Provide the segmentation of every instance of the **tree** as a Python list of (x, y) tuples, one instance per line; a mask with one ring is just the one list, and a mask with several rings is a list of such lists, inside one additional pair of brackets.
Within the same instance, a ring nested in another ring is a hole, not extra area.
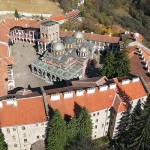
[(149, 95), (145, 104), (144, 108), (141, 113), (140, 117), (136, 117), (134, 122), (134, 126), (132, 125), (130, 132), (130, 138), (133, 142), (134, 143), (129, 143), (128, 147), (127, 148), (131, 150), (149, 150), (150, 148), (150, 119), (150, 95)]
[(7, 145), (5, 141), (4, 140), (4, 136), (0, 127), (0, 150), (7, 150)]
[(18, 13), (17, 9), (15, 9), (15, 13), (14, 16), (19, 19), (20, 17), (19, 13)]
[(127, 44), (125, 39), (121, 47), (121, 50), (116, 52), (115, 55), (115, 77), (118, 77), (128, 75), (130, 71), (130, 64), (128, 54), (128, 50), (127, 52), (126, 46)]
[(105, 59), (104, 66), (102, 70), (102, 75), (107, 76), (109, 78), (113, 78), (114, 77), (115, 67), (115, 53), (111, 51), (112, 52), (108, 52)]
[(91, 118), (88, 111), (85, 107), (83, 107), (79, 116), (77, 122), (79, 129), (79, 136), (78, 134), (79, 139), (87, 139), (91, 137), (92, 131), (92, 125)]
[(76, 118), (72, 118), (68, 124), (67, 125), (67, 139), (68, 143), (67, 141), (68, 144), (73, 143), (77, 140), (78, 130), (79, 130), (77, 126), (77, 119)]
[(54, 112), (54, 116), (52, 118), (49, 122), (48, 127), (48, 136), (46, 142), (46, 149), (49, 150), (63, 150), (66, 144), (67, 140), (66, 122), (62, 118), (58, 110), (55, 110)]
[(41, 13), (40, 19), (43, 20), (44, 20), (44, 18), (42, 14)]

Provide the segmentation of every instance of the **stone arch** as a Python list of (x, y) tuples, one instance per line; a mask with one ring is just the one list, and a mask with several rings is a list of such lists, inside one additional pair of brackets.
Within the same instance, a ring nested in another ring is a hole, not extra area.
[(56, 81), (60, 81), (60, 78), (58, 77), (57, 76)]
[(37, 68), (35, 67), (34, 66), (33, 71), (36, 75), (37, 73)]
[(47, 76), (50, 81), (51, 81), (51, 74), (49, 73), (47, 73)]
[(55, 80), (55, 76), (53, 74), (52, 76), (52, 80), (54, 81)]
[(42, 77), (42, 70), (40, 68), (38, 72), (40, 77), (41, 75)]

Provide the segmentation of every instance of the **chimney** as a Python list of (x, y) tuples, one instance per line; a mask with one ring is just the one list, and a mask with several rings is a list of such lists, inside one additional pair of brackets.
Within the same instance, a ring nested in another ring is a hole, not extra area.
[(130, 80), (128, 79), (124, 80), (122, 80), (122, 85), (125, 85), (130, 83)]
[(140, 80), (139, 77), (136, 77), (132, 79), (132, 82), (138, 82)]
[(3, 104), (1, 100), (0, 103), (0, 108), (3, 108)]
[(87, 94), (91, 94), (95, 93), (95, 88), (88, 88), (87, 90)]
[(108, 85), (104, 85), (99, 87), (100, 92), (105, 91), (108, 89)]
[(60, 100), (60, 94), (51, 94), (50, 98), (52, 102), (53, 101)]
[(115, 89), (116, 87), (116, 83), (113, 83), (109, 85), (110, 90), (111, 89)]
[(84, 94), (84, 90), (77, 90), (76, 92), (76, 96), (83, 96)]
[(74, 98), (73, 97), (73, 91), (69, 91), (71, 92), (64, 92), (64, 99)]
[(13, 103), (16, 108), (18, 104), (17, 105), (17, 101), (18, 100), (14, 99)]

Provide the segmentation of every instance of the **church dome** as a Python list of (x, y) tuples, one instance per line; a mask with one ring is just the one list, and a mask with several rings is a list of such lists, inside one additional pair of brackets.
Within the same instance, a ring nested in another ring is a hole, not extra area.
[(84, 39), (83, 33), (79, 31), (78, 31), (74, 33), (74, 38), (79, 39)]
[(62, 44), (64, 43), (57, 42), (53, 44), (52, 49), (55, 51), (61, 51), (65, 49), (64, 45)]
[(83, 45), (80, 49), (80, 52), (87, 52), (88, 51), (87, 47), (83, 47)]
[(53, 44), (57, 42), (57, 39), (54, 39), (54, 41), (53, 39), (51, 43)]
[(69, 44), (75, 43), (75, 40), (73, 36), (68, 36), (64, 38), (64, 43)]

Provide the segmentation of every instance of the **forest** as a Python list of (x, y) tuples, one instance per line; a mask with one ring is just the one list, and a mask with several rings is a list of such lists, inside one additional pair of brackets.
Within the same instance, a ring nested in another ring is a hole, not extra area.
[[(144, 36), (145, 41), (144, 41), (147, 46), (150, 47), (150, 0), (85, 0), (85, 2), (84, 6), (80, 6), (81, 13), (85, 20), (82, 25), (78, 28), (89, 32), (93, 32), (101, 34), (103, 34), (104, 33), (99, 30), (99, 24), (103, 24), (108, 30), (111, 25), (116, 24), (117, 24), (129, 31), (138, 32)], [(60, 7), (66, 12), (77, 8), (77, 0), (53, 0), (51, 1), (56, 1), (60, 3)]]

